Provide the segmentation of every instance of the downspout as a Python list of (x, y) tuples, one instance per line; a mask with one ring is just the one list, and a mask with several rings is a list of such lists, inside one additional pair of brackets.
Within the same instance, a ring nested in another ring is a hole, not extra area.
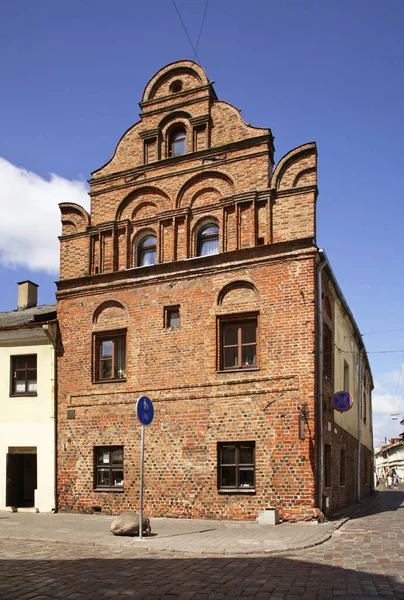
[(323, 480), (323, 410), (322, 406), (323, 384), (323, 322), (322, 299), (322, 271), (328, 262), (323, 250), (319, 249), (319, 254), (321, 259), (317, 267), (317, 334), (316, 338), (317, 360), (317, 396), (316, 400), (317, 416), (317, 503), (318, 507), (322, 512)]
[(57, 492), (56, 494), (57, 486), (57, 360), (56, 355), (57, 333), (57, 324), (53, 323), (47, 323), (42, 325), (42, 328), (51, 344), (53, 349), (54, 376), (53, 383), (53, 400), (54, 404), (53, 407), (54, 429), (54, 489), (53, 493), (54, 501), (54, 510), (57, 511)]
[(357, 454), (358, 458), (357, 471), (357, 501), (360, 501), (361, 493), (361, 440), (362, 406), (362, 382), (363, 360), (363, 348), (359, 352), (358, 380), (358, 449)]
[[(373, 474), (376, 468), (376, 460), (374, 452), (373, 435), (373, 420), (372, 399), (372, 395), (373, 387), (369, 387), (369, 411), (370, 427), (371, 445), (371, 449), (372, 463), (371, 466), (372, 472)], [(373, 486), (373, 491), (375, 491), (376, 487), (374, 481)], [(372, 479), (374, 480), (374, 476)]]

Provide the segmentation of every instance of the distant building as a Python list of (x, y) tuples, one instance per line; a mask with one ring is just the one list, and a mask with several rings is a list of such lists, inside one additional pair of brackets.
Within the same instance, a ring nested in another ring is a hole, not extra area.
[[(92, 174), (91, 184), (91, 215), (78, 205), (61, 203), (62, 222), (60, 279), (57, 293), (61, 343), (58, 360), (58, 505), (61, 510), (118, 512), (139, 507), (140, 426), (134, 414), (137, 397), (147, 394), (155, 403), (155, 420), (146, 432), (144, 506), (149, 516), (255, 519), (263, 507), (276, 506), (284, 519), (310, 519), (340, 508), (370, 493), (372, 485), (371, 401), (372, 377), (359, 331), (324, 254), (316, 245), (317, 149), (313, 142), (293, 149), (275, 165), (272, 131), (247, 125), (236, 108), (218, 98), (202, 67), (188, 60), (165, 66), (147, 83), (141, 104), (140, 120), (124, 133), (110, 161)], [(353, 396), (353, 408), (343, 414), (333, 410), (332, 395), (343, 389)]]
[(377, 475), (379, 479), (385, 479), (389, 471), (397, 474), (402, 482), (404, 479), (404, 442), (403, 437), (391, 438), (388, 443), (386, 443), (375, 449), (375, 466)]
[(55, 489), (56, 485), (55, 465), (55, 368), (56, 308), (54, 304), (37, 306), (37, 285), (29, 281), (24, 281), (19, 284), (17, 310), (0, 313), (0, 510), (7, 508), (45, 512), (51, 511), (56, 505)]

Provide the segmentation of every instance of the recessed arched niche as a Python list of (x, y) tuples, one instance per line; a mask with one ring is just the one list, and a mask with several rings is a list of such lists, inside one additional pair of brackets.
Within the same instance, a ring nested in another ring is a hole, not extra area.
[(90, 224), (90, 215), (85, 210), (85, 209), (78, 205), (73, 203), (61, 203), (59, 205), (61, 213), (62, 229), (62, 235), (67, 235), (84, 232)]
[(158, 210), (156, 203), (152, 201), (145, 201), (139, 203), (134, 209), (131, 216), (131, 220), (134, 221), (146, 218), (155, 216)]
[(110, 300), (102, 303), (96, 308), (93, 314), (93, 325), (98, 330), (107, 330), (117, 329), (123, 327), (127, 324), (128, 316), (126, 308), (119, 302), (114, 300)]
[(132, 192), (123, 200), (118, 208), (116, 216), (116, 220), (133, 220), (153, 216), (160, 212), (164, 212), (172, 208), (168, 195), (162, 190), (153, 186), (149, 186), (140, 188)]
[(214, 172), (207, 172), (191, 177), (182, 187), (177, 195), (176, 206), (179, 207), (189, 206), (193, 208), (215, 203), (221, 198), (231, 196), (234, 192), (234, 184), (232, 180), (228, 175), (216, 171)]
[(232, 310), (246, 310), (257, 309), (259, 302), (259, 295), (255, 285), (251, 282), (242, 280), (238, 280), (230, 283), (223, 287), (218, 296), (217, 305), (222, 308)]

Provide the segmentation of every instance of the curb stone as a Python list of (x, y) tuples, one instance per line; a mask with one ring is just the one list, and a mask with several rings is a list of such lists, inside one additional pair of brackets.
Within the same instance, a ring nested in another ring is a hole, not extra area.
[[(368, 509), (372, 509), (377, 503), (379, 499), (378, 494), (374, 494), (374, 497), (368, 502), (365, 501), (352, 511), (349, 516), (343, 516), (333, 521), (327, 521), (331, 527), (331, 531), (329, 531), (321, 537), (312, 541), (304, 542), (292, 547), (278, 547), (254, 549), (226, 549), (218, 550), (214, 548), (208, 549), (168, 548), (155, 548), (154, 546), (144, 545), (139, 539), (134, 538), (132, 543), (128, 542), (122, 544), (117, 541), (113, 544), (104, 542), (99, 540), (94, 541), (82, 540), (78, 539), (74, 540), (53, 539), (40, 536), (32, 536), (26, 537), (20, 536), (0, 535), (0, 539), (25, 541), (46, 543), (51, 544), (65, 544), (71, 546), (81, 546), (109, 548), (112, 550), (131, 550), (137, 553), (142, 552), (200, 555), (205, 556), (212, 555), (235, 556), (244, 556), (251, 555), (260, 556), (293, 554), (295, 552), (318, 546), (330, 540), (335, 532), (361, 511)], [(283, 540), (279, 540), (280, 546)]]

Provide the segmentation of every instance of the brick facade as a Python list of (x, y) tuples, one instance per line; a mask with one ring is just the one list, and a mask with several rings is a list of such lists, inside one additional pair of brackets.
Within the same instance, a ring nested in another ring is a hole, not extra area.
[[(153, 77), (143, 93), (141, 119), (123, 135), (110, 162), (92, 174), (91, 184), (91, 215), (76, 205), (62, 204), (61, 268), (57, 294), (60, 341), (58, 364), (58, 505), (61, 510), (91, 511), (96, 507), (111, 514), (139, 507), (140, 426), (135, 415), (136, 399), (144, 393), (154, 401), (155, 419), (146, 431), (144, 507), (149, 516), (204, 517), (255, 520), (261, 507), (278, 506), (285, 518), (316, 516), (316, 285), (315, 206), (317, 194), (316, 147), (312, 142), (289, 152), (274, 169), (272, 131), (246, 125), (235, 107), (219, 100), (201, 67), (187, 60), (166, 66)], [(218, 452), (221, 443), (255, 443), (254, 486), (218, 490)], [(247, 368), (223, 369), (223, 329), (225, 322), (249, 320), (256, 325), (256, 362)], [(106, 490), (95, 487), (95, 448), (123, 447), (123, 485)], [(99, 382), (99, 336), (112, 337), (119, 334), (126, 344), (125, 368), (119, 378)], [(218, 228), (218, 254), (198, 256), (201, 232), (207, 224)], [(138, 267), (144, 236), (156, 237), (156, 263)], [(174, 156), (172, 140), (175, 132), (185, 133), (185, 152)], [(166, 315), (171, 306), (179, 310), (179, 327), (167, 327)], [(304, 402), (306, 414), (305, 436), (299, 436), (299, 420)]]

